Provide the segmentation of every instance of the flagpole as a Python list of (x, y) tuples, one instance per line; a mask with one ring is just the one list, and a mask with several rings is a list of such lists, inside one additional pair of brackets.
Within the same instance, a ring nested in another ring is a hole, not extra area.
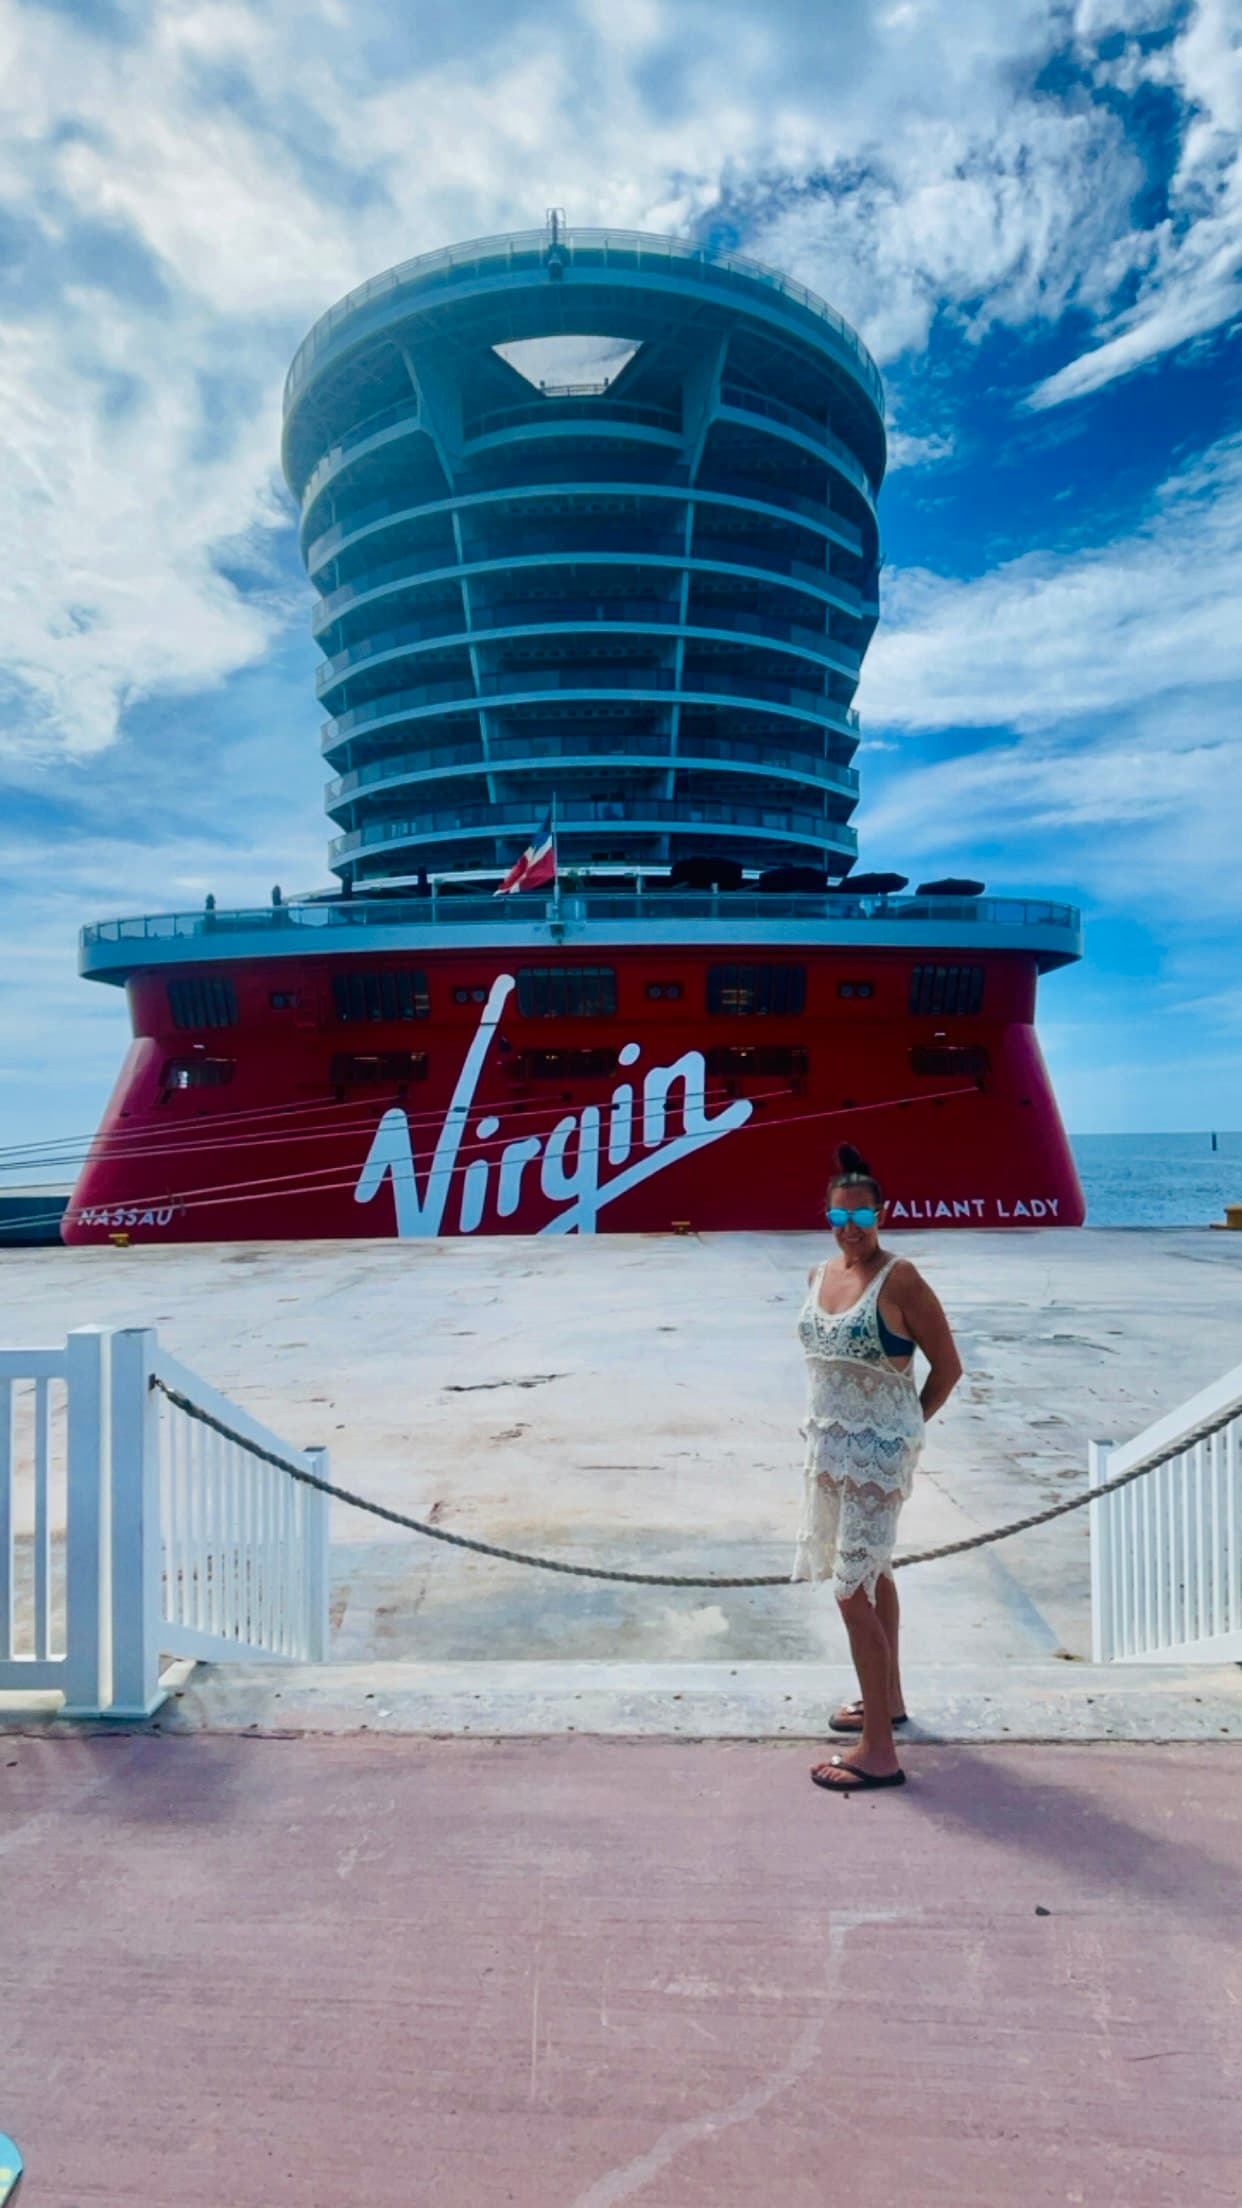
[(556, 809), (556, 793), (554, 788), (552, 795), (551, 810), (552, 851), (554, 868), (553, 883), (553, 920), (559, 920), (561, 890), (559, 856), (557, 846)]

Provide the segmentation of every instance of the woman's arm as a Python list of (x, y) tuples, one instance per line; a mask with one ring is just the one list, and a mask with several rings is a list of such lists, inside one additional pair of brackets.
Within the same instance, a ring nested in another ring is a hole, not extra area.
[(962, 1375), (962, 1366), (947, 1317), (935, 1293), (913, 1266), (907, 1262), (901, 1267), (899, 1276), (893, 1283), (894, 1300), (899, 1300), (902, 1320), (906, 1330), (928, 1362), (930, 1369), (920, 1394), (920, 1401), (925, 1421), (929, 1421), (945, 1403)]

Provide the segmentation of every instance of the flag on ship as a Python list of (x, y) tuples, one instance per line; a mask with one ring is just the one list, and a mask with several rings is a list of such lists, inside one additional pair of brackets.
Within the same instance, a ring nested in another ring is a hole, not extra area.
[(498, 896), (543, 887), (555, 882), (557, 869), (555, 833), (550, 809), (540, 829), (494, 893)]

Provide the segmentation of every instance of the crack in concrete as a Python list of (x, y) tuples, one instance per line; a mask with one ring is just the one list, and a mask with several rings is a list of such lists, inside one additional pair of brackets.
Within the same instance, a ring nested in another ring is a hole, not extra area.
[(475, 1383), (447, 1383), (444, 1392), (453, 1393), (484, 1392), (508, 1387), (533, 1388), (569, 1376), (563, 1373), (553, 1372), (524, 1377), (508, 1378)]
[(825, 2009), (838, 1986), (848, 1933), (866, 1924), (896, 1922), (902, 1913), (894, 1910), (859, 1911), (835, 1910), (828, 1914), (829, 1940), (823, 2000), (817, 2014), (808, 2019), (784, 2064), (769, 2078), (721, 2109), (668, 2127), (645, 2153), (601, 2177), (575, 2199), (571, 2208), (616, 2208), (616, 2204), (632, 2198), (689, 2146), (752, 2119), (809, 2071), (820, 2053)]

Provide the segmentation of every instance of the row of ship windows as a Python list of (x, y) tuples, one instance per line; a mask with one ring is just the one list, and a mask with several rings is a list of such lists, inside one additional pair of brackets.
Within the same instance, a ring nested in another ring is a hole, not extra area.
[[(712, 965), (707, 973), (706, 1010), (714, 1015), (799, 1015), (805, 1010), (806, 978), (803, 966), (787, 963)], [(527, 1017), (608, 1017), (617, 1012), (617, 975), (612, 967), (519, 967), (517, 975), (518, 1010)], [(340, 1023), (393, 1022), (429, 1017), (431, 1007), (427, 976), (417, 969), (333, 975), (333, 1007)], [(978, 1014), (983, 1001), (984, 969), (976, 965), (916, 965), (911, 971), (908, 1007), (910, 1014)], [(210, 975), (168, 982), (168, 1003), (173, 1026), (182, 1031), (228, 1028), (238, 1022), (236, 989), (230, 977)], [(648, 1001), (681, 1001), (685, 985), (676, 979), (645, 983)], [(858, 978), (837, 981), (837, 996), (842, 999), (866, 1000), (876, 993), (873, 980)], [(455, 987), (451, 993), (454, 1004), (485, 1003), (486, 987)], [(297, 1009), (298, 992), (278, 991), (268, 995), (273, 1010)]]
[[(424, 1051), (334, 1054), (329, 1064), (328, 1085), (333, 1088), (402, 1086), (428, 1078), (430, 1060)], [(571, 1048), (514, 1053), (505, 1065), (511, 1081), (562, 1081), (568, 1078), (609, 1078), (621, 1071), (616, 1051), (605, 1048)], [(705, 1052), (707, 1076), (719, 1080), (784, 1077), (799, 1085), (805, 1081), (809, 1068), (808, 1052), (799, 1048), (718, 1047)], [(924, 1077), (965, 1076), (982, 1081), (990, 1071), (990, 1053), (981, 1047), (916, 1046), (908, 1052), (911, 1073)], [(229, 1085), (235, 1076), (235, 1061), (229, 1058), (200, 1056), (165, 1062), (160, 1087), (167, 1092)]]

